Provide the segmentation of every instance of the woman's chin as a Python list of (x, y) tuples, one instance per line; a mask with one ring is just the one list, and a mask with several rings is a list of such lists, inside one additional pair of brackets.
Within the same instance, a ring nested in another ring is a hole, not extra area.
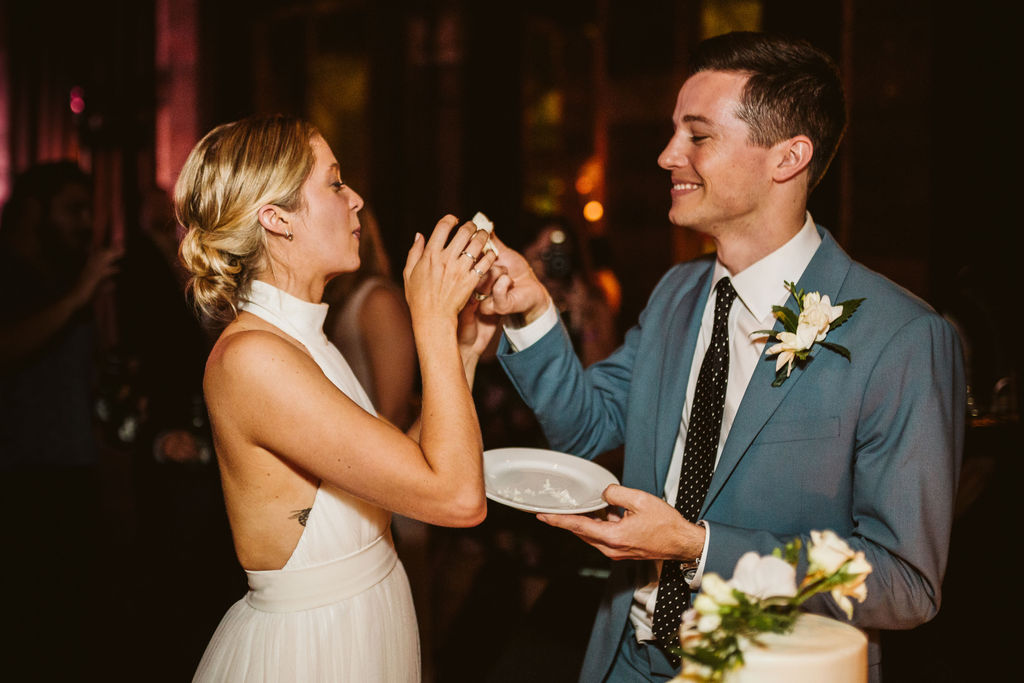
[(328, 279), (334, 279), (332, 278), (348, 273), (356, 272), (360, 267), (360, 263), (357, 259), (354, 264), (348, 263), (340, 265), (328, 274)]

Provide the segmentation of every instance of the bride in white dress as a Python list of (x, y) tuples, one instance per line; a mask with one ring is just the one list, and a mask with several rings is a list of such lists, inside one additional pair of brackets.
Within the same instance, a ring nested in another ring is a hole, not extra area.
[(415, 615), (405, 572), (396, 556), (389, 531), (391, 511), (436, 525), (472, 526), (486, 516), (481, 456), (482, 442), (469, 388), (477, 361), (495, 329), (474, 320), (475, 293), (494, 262), (495, 252), (485, 249), (487, 234), (466, 223), (445, 243), (458, 221), (449, 215), (440, 221), (428, 240), (417, 234), (403, 272), (422, 374), (422, 419), (405, 434), (378, 416), (347, 363), (321, 330), (328, 306), (319, 301), (329, 278), (358, 267), (360, 196), (340, 180), (338, 162), (320, 134), (306, 122), (286, 117), (250, 118), (213, 129), (193, 150), (175, 186), (176, 215), (188, 231), (181, 245), (181, 259), (191, 273), (190, 290), (203, 314), (226, 324), (208, 359), (204, 383), (226, 504), (238, 557), (248, 576), (249, 592), (224, 615), (199, 665), (194, 681), (402, 682), (421, 678)]

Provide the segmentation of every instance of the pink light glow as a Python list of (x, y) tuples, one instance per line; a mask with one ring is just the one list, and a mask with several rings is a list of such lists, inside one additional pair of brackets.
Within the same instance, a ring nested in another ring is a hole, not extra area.
[[(9, 120), (11, 104), (8, 93), (10, 88), (7, 51), (4, 37), (0, 37), (0, 205), (5, 201), (9, 191), (11, 171), (11, 154), (9, 140), (10, 121)], [(5, 21), (5, 6), (0, 5), (0, 21)]]
[(80, 114), (85, 110), (84, 90), (79, 86), (73, 86), (70, 91), (70, 108), (73, 113)]

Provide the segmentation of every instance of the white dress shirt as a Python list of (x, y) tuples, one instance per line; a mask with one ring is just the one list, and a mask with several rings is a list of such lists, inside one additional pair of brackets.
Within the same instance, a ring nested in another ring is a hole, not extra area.
[[(728, 316), (730, 351), (729, 372), (716, 465), (746, 389), (767, 340), (752, 333), (774, 327), (773, 305), (784, 305), (790, 294), (783, 284), (787, 281), (797, 282), (821, 242), (809, 212), (800, 231), (784, 245), (736, 275), (731, 275), (722, 263), (715, 263), (712, 283), (716, 283), (723, 277), (730, 277), (737, 296)], [(715, 299), (713, 295), (708, 298), (704, 311), (689, 376), (679, 430), (663, 493), (665, 501), (675, 506), (689, 418), (700, 366), (711, 338)], [(647, 578), (636, 590), (630, 616), (639, 641), (654, 640), (651, 630), (661, 561), (651, 561)], [(522, 350), (538, 340), (558, 322), (557, 309), (552, 305), (539, 319), (521, 328), (505, 328), (505, 333), (513, 349)], [(712, 526), (701, 521), (706, 530), (705, 544), (697, 570), (690, 582), (691, 588), (698, 589), (712, 532)]]

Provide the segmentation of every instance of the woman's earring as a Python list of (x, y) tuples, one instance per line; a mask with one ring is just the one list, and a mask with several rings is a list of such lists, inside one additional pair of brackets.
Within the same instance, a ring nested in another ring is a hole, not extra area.
[(290, 231), (286, 231), (285, 236), (288, 241), (293, 241), (293, 235)]

